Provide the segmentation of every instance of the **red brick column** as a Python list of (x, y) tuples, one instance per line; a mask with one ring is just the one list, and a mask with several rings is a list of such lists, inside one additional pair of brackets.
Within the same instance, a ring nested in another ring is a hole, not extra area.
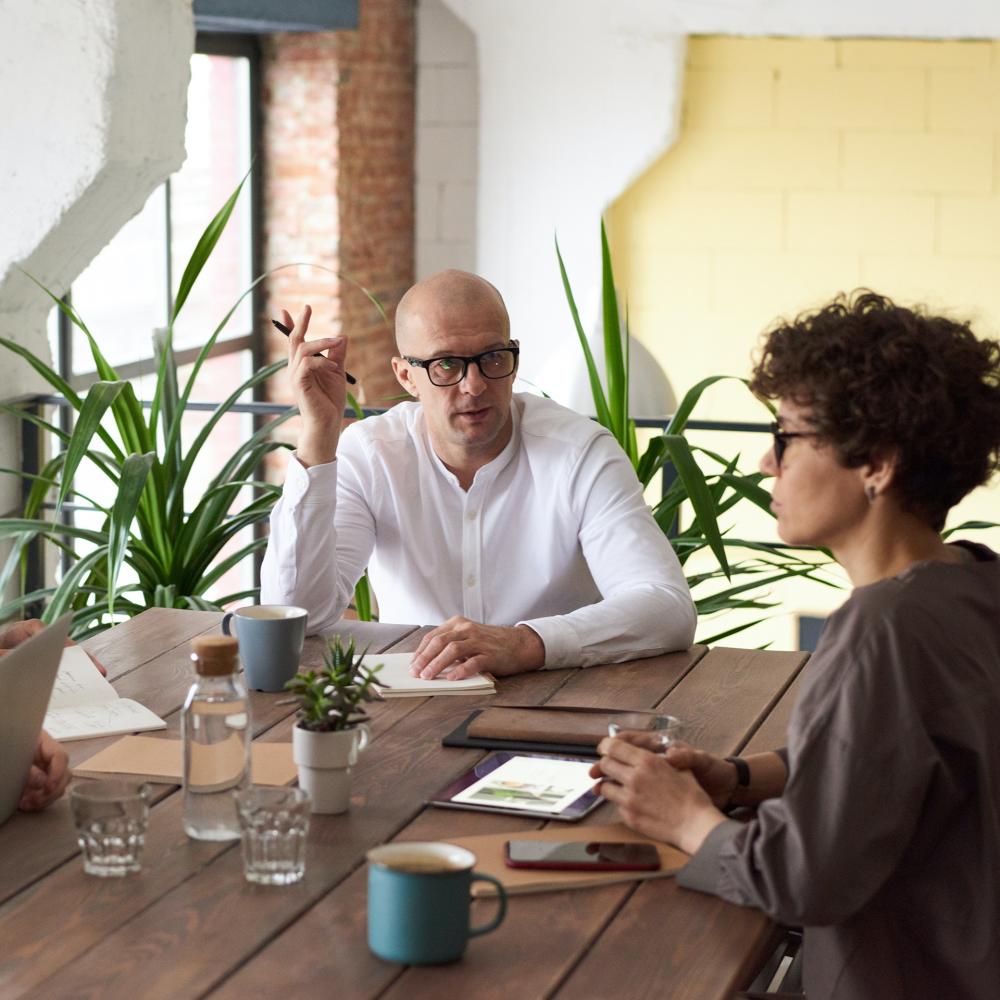
[[(401, 392), (388, 364), (394, 350), (391, 322), (398, 299), (414, 279), (414, 231), (415, 21), (413, 0), (362, 0), (359, 30), (272, 36), (264, 50), (264, 257), (267, 270), (298, 261), (323, 266), (284, 268), (268, 279), (265, 298), (268, 319), (284, 306), (293, 312), (305, 302), (313, 304), (315, 333), (343, 332), (349, 339), (349, 369), (359, 378), (359, 398), (368, 405), (383, 406)], [(349, 278), (374, 292), (389, 316), (389, 326)], [(283, 401), (289, 398), (286, 385), (274, 379), (270, 397)], [(280, 357), (284, 346), (276, 335), (270, 342), (271, 357)]]

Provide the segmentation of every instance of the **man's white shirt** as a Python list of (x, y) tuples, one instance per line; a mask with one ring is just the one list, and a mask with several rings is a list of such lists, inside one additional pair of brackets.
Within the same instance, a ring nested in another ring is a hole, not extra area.
[(611, 435), (594, 422), (545, 398), (515, 393), (512, 402), (513, 428), (510, 442), (498, 457), (478, 471), (468, 492), (433, 452), (419, 403), (405, 403), (344, 429), (335, 462), (306, 469), (293, 456), (289, 464), (283, 495), (272, 511), (270, 538), (262, 569), (261, 602), (305, 606), (311, 634), (329, 630), (342, 615), (367, 565), (382, 621), (433, 626), (457, 614), (493, 626), (527, 624), (543, 639), (547, 668), (622, 661), (690, 646), (697, 619), (687, 584), (672, 548), (652, 517), (631, 465)]

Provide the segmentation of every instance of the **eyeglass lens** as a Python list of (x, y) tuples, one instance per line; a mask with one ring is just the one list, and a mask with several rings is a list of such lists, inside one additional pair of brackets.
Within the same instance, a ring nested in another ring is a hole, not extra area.
[(475, 362), (484, 378), (497, 379), (509, 376), (514, 371), (515, 359), (513, 352), (509, 350), (498, 350), (467, 359), (456, 357), (447, 357), (435, 359), (427, 365), (428, 375), (433, 383), (440, 386), (457, 384), (465, 377), (468, 364)]

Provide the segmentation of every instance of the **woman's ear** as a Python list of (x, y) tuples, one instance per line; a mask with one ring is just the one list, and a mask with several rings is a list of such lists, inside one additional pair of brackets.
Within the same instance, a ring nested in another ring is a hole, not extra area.
[(888, 449), (876, 453), (868, 464), (862, 467), (862, 478), (866, 495), (871, 502), (888, 491), (894, 485), (898, 464), (898, 452), (894, 449)]

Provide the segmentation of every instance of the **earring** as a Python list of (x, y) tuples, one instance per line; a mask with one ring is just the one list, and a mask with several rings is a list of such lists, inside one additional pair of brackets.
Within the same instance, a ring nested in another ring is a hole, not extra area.
[(876, 488), (872, 483), (865, 486), (865, 496), (870, 504), (874, 504), (878, 494)]

